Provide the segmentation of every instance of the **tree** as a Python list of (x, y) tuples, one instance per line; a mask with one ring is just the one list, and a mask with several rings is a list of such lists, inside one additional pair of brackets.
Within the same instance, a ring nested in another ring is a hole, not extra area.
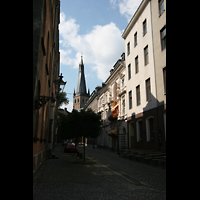
[(88, 111), (82, 110), (79, 113), (77, 110), (73, 110), (71, 114), (67, 115), (65, 121), (64, 120), (66, 130), (63, 132), (67, 135), (71, 135), (73, 139), (74, 138), (83, 137), (84, 139), (84, 156), (83, 161), (85, 161), (85, 138), (88, 137), (95, 138), (99, 136), (101, 132), (101, 128), (102, 124), (101, 117), (100, 115), (95, 113), (90, 109), (86, 110)]
[(66, 98), (67, 94), (66, 92), (63, 92), (59, 93), (59, 96), (57, 100), (57, 107), (58, 107), (63, 103), (68, 104), (69, 103), (69, 99), (67, 97)]
[(95, 113), (90, 109), (86, 110), (88, 111), (82, 110), (81, 109), (81, 113), (80, 111), (82, 121), (81, 126), (81, 133), (84, 138), (84, 161), (85, 159), (85, 139), (86, 137), (97, 138), (101, 133), (101, 126), (102, 124), (101, 117), (100, 115)]

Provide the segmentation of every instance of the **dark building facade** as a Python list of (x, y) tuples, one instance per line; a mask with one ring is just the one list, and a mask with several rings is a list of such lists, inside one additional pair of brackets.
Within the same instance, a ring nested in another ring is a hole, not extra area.
[(57, 112), (56, 105), (55, 85), (54, 81), (58, 79), (59, 73), (60, 58), (59, 47), (59, 33), (58, 26), (60, 22), (60, 0), (34, 0), (33, 3), (33, 176), (35, 176), (37, 172), (44, 160), (52, 154), (55, 145), (55, 141), (57, 129), (57, 120), (56, 116)]

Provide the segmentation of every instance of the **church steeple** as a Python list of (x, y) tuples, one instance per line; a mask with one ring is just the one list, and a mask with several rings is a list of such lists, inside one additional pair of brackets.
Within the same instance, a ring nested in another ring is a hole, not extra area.
[(75, 94), (75, 88), (74, 91), (73, 97), (74, 99), (73, 104), (73, 108), (76, 110), (78, 110), (84, 107), (84, 106), (90, 95), (88, 90), (88, 93), (87, 94), (86, 87), (86, 83), (85, 79), (84, 70), (83, 57), (81, 54), (81, 61), (79, 65), (79, 75), (78, 79), (77, 90)]
[(76, 95), (86, 94), (86, 85), (85, 81), (84, 68), (83, 59), (81, 55), (81, 61), (79, 65), (79, 75), (77, 88)]

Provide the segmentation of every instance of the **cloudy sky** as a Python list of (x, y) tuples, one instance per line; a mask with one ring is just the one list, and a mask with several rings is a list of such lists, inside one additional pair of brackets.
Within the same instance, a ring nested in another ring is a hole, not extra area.
[(101, 86), (105, 81), (109, 75), (110, 70), (125, 50), (124, 40), (121, 36), (127, 25), (140, 4), (142, 0), (75, 0), (71, 1), (67, 0), (61, 0), (60, 11), (59, 40), (60, 50), (60, 72), (64, 76), (62, 80), (67, 81), (64, 91), (68, 93), (67, 96), (70, 102), (68, 105), (63, 105), (62, 108), (66, 107), (71, 112), (73, 105), (73, 91), (76, 91), (78, 80), (78, 69), (81, 58), (81, 52), (82, 52), (85, 71), (86, 85), (86, 89), (90, 88), (90, 94), (94, 90), (96, 86)]

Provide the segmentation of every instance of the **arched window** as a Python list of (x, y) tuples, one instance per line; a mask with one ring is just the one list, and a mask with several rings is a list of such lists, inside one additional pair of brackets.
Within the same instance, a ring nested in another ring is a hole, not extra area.
[(143, 133), (142, 135), (143, 129), (143, 121), (142, 120), (138, 120), (136, 123), (137, 138), (137, 142), (140, 142), (144, 140)]
[(154, 118), (152, 117), (148, 117), (146, 120), (146, 136), (147, 142), (151, 142), (155, 141), (155, 131), (154, 126), (155, 128), (154, 123)]

